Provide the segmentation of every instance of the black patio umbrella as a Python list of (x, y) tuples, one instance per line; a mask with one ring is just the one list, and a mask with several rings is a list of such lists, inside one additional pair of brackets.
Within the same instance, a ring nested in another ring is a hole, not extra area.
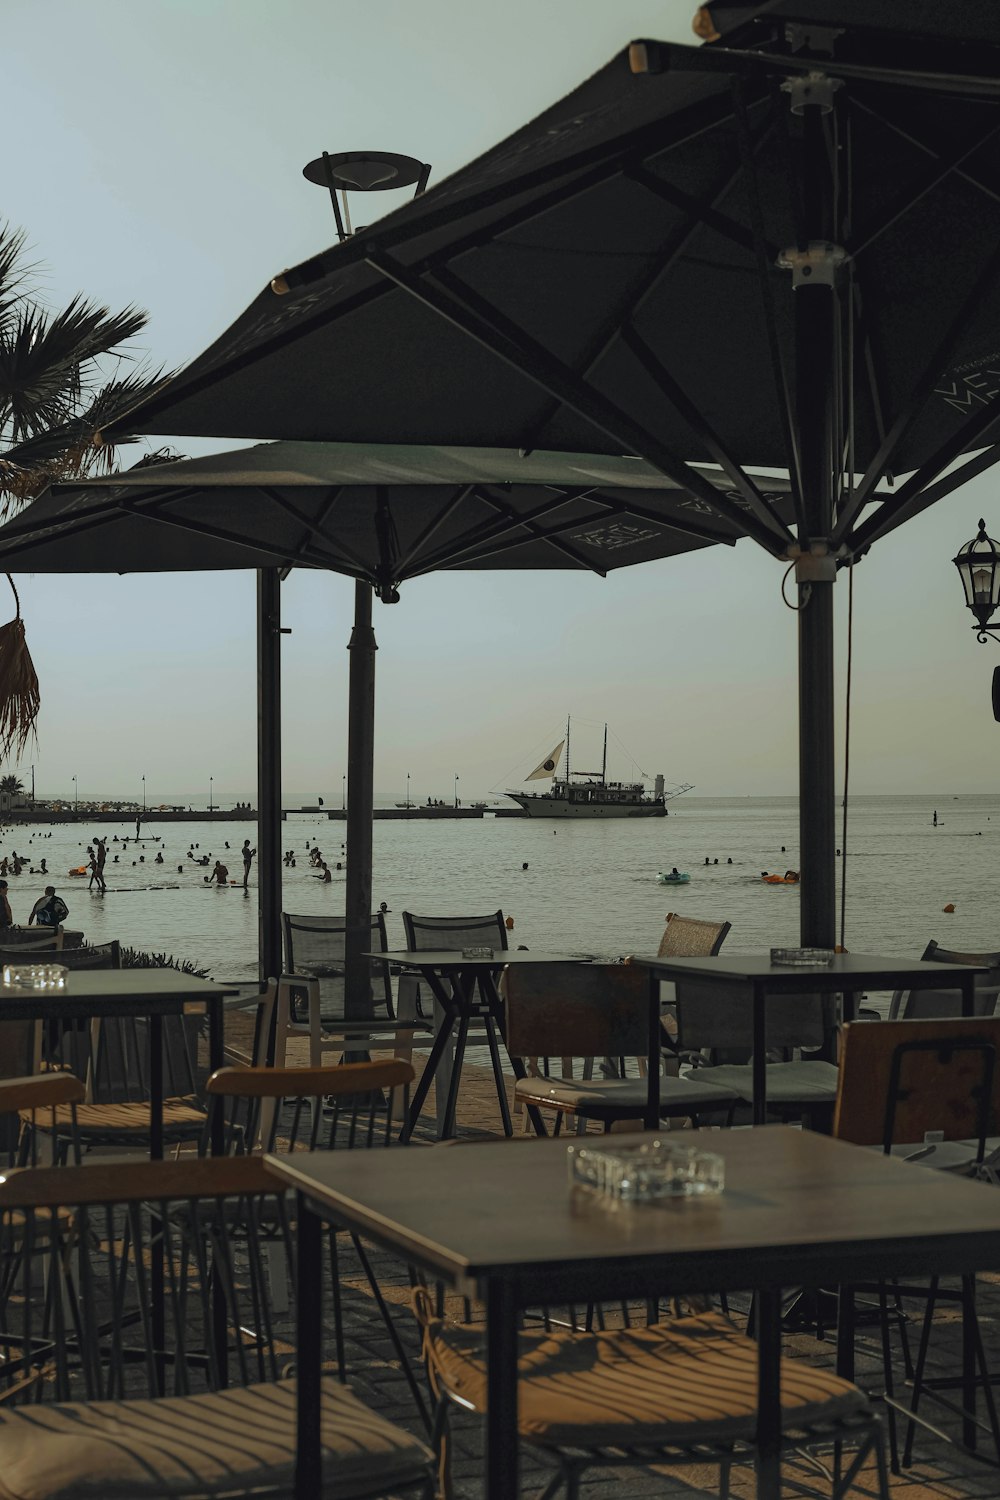
[[(106, 479), (54, 486), (0, 531), (0, 564), (4, 570), (51, 572), (148, 572), (257, 567), (259, 900), (261, 979), (280, 972), (280, 575), (293, 566), (329, 569), (357, 579), (350, 681), (346, 912), (352, 924), (348, 949), (347, 1014), (363, 1014), (368, 986), (363, 950), (370, 941), (374, 719), (374, 637), (371, 626), (372, 589), (393, 603), (404, 580), (442, 569), (580, 569), (598, 573), (738, 539), (740, 532), (713, 505), (684, 491), (642, 461), (603, 456), (359, 445), (281, 442), (126, 472)], [(769, 511), (782, 526), (790, 512), (787, 481), (759, 480)], [(710, 494), (725, 497), (730, 482), (719, 470), (701, 470)]]
[[(850, 0), (842, 5), (807, 2), (707, 7), (701, 28), (724, 37), (701, 48), (637, 41), (559, 103), (449, 179), (356, 237), (276, 277), (223, 336), (113, 429), (128, 432), (445, 443), (640, 455), (776, 556), (795, 562), (799, 594), (801, 941), (829, 947), (835, 939), (832, 583), (872, 542), (1000, 457), (996, 426), (1000, 408), (1000, 11), (982, 1), (947, 7)], [(785, 468), (791, 477), (797, 534), (777, 524), (746, 465)], [(743, 504), (708, 493), (695, 462), (718, 463)]]

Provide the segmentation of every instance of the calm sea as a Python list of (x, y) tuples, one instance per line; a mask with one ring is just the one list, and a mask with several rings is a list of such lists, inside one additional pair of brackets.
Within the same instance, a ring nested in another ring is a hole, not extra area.
[[(750, 952), (797, 941), (799, 893), (795, 886), (765, 886), (759, 874), (798, 867), (796, 800), (789, 798), (706, 799), (690, 796), (675, 800), (666, 819), (573, 823), (519, 820), (376, 822), (374, 826), (374, 902), (386, 901), (391, 945), (403, 946), (401, 912), (470, 913), (502, 909), (515, 919), (511, 942), (571, 954), (617, 955), (655, 951), (667, 910), (730, 920), (729, 952)], [(151, 820), (143, 833), (162, 835), (163, 843), (119, 844), (129, 825), (18, 827), (0, 833), (0, 855), (27, 854), (36, 867), (44, 854), (51, 878), (71, 909), (67, 923), (95, 942), (116, 938), (128, 945), (187, 959), (222, 979), (248, 980), (256, 974), (257, 923), (255, 878), (248, 897), (239, 889), (216, 890), (204, 884), (205, 871), (187, 859), (187, 849), (225, 859), (232, 878), (242, 877), (239, 849), (246, 836), (256, 843), (256, 826), (236, 822), (157, 825)], [(857, 951), (918, 957), (929, 937), (958, 948), (1000, 949), (996, 878), (1000, 848), (1000, 796), (860, 797), (852, 801), (848, 837), (847, 946)], [(283, 848), (296, 850), (297, 867), (284, 871), (285, 909), (307, 913), (343, 913), (344, 874), (325, 886), (310, 875), (305, 850), (318, 843), (332, 868), (338, 858), (345, 825), (310, 815), (293, 815), (284, 823)], [(84, 862), (87, 842), (94, 833), (109, 834), (108, 892), (102, 897), (66, 872)], [(9, 884), (15, 921), (25, 921), (47, 878), (26, 873)], [(655, 875), (676, 865), (693, 877), (687, 887), (662, 887)]]

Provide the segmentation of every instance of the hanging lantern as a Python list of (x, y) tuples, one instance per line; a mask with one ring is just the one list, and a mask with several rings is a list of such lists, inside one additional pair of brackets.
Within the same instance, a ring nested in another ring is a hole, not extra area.
[(976, 627), (978, 641), (985, 642), (990, 631), (991, 618), (1000, 604), (1000, 543), (989, 537), (985, 530), (984, 521), (980, 518), (978, 535), (963, 546), (953, 560), (961, 576), (967, 606), (973, 613), (978, 623)]

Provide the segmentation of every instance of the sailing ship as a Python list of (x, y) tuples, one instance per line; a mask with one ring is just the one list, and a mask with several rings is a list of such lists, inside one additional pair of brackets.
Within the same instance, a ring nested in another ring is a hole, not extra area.
[[(600, 771), (570, 771), (570, 723), (568, 719), (565, 736), (525, 781), (551, 779), (550, 790), (542, 792), (507, 791), (506, 795), (520, 805), (528, 816), (538, 818), (613, 818), (662, 817), (667, 815), (666, 801), (693, 788), (690, 783), (666, 789), (663, 774), (656, 775), (652, 794), (647, 792), (644, 782), (607, 781), (607, 725), (604, 726), (603, 757)], [(562, 776), (557, 774), (560, 760), (565, 749), (565, 767)]]

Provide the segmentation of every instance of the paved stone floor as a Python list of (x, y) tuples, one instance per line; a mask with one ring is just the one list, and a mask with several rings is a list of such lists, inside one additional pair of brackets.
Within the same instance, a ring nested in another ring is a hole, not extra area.
[[(375, 1409), (417, 1433), (421, 1431), (419, 1414), (360, 1267), (348, 1247), (344, 1255), (344, 1328), (351, 1384)], [(890, 1481), (893, 1500), (922, 1500), (926, 1497), (1000, 1497), (1000, 1470), (924, 1432), (918, 1436), (913, 1464)], [(581, 1490), (587, 1500), (645, 1500), (717, 1495), (718, 1470), (707, 1466), (662, 1471), (634, 1469), (590, 1473)], [(499, 1135), (500, 1123), (492, 1077), (474, 1065), (464, 1075), (459, 1112), (459, 1133), (470, 1138)], [(478, 1420), (459, 1414), (455, 1420), (452, 1470), (457, 1500), (477, 1500), (483, 1494), (481, 1429)], [(381, 1252), (373, 1252), (374, 1272), (391, 1306), (398, 1332), (414, 1368), (420, 1373), (417, 1330), (409, 1308), (409, 1285), (405, 1270)], [(936, 1315), (931, 1350), (931, 1363), (937, 1375), (948, 1376), (960, 1370), (960, 1322), (954, 1305), (941, 1307)], [(1000, 1277), (981, 1278), (979, 1300), (980, 1325), (990, 1366), (1000, 1372)], [(858, 1346), (858, 1382), (878, 1400), (883, 1384), (877, 1327), (861, 1329)], [(835, 1352), (831, 1337), (818, 1341), (813, 1332), (787, 1335), (784, 1353), (832, 1367)], [(802, 1494), (802, 1485), (816, 1485), (807, 1493), (829, 1494), (823, 1479), (803, 1461), (786, 1466), (784, 1494)], [(527, 1448), (522, 1451), (523, 1492), (527, 1496), (540, 1492), (550, 1471)], [(411, 1150), (433, 1149), (433, 1098), (412, 1146)], [(734, 1497), (753, 1496), (753, 1472), (737, 1470), (731, 1483)], [(908, 1302), (909, 1334), (915, 1345), (922, 1313), (921, 1303)], [(872, 1473), (864, 1473), (853, 1491), (859, 1497), (878, 1495)], [(325, 1320), (328, 1356), (333, 1359), (333, 1327), (328, 1309)], [(984, 1458), (996, 1460), (988, 1430), (979, 1445)], [(731, 1308), (738, 1319), (746, 1314), (746, 1300), (734, 1297)], [(953, 1432), (955, 1419), (934, 1413), (934, 1419)], [(241, 1050), (241, 1035), (235, 1026), (230, 1040), (235, 1054)], [(288, 1062), (300, 1061), (294, 1051)]]

